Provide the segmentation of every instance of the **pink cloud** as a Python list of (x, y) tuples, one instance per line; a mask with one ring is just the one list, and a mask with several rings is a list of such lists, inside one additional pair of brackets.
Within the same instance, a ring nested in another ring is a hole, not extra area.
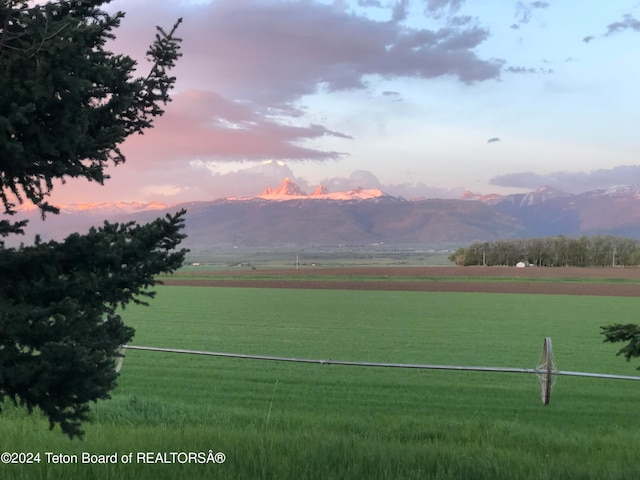
[(126, 156), (133, 158), (140, 167), (148, 168), (149, 161), (155, 163), (165, 161), (190, 159), (243, 161), (247, 160), (280, 159), (298, 160), (302, 159), (321, 160), (338, 158), (341, 153), (322, 151), (301, 146), (297, 143), (328, 136), (350, 138), (342, 133), (331, 131), (320, 125), (294, 126), (283, 124), (257, 113), (248, 105), (228, 100), (216, 93), (194, 90), (189, 90), (174, 96), (164, 115), (155, 122), (155, 127), (144, 134), (131, 137), (125, 142), (122, 149)]

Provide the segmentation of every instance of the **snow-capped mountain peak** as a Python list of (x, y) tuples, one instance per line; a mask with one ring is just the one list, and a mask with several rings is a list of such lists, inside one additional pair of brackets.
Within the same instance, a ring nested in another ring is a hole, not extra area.
[(311, 195), (306, 194), (297, 184), (287, 177), (283, 181), (278, 188), (267, 187), (257, 198), (268, 200), (278, 200), (309, 199), (317, 200), (321, 199), (334, 200), (362, 200), (389, 196), (378, 189), (367, 189), (359, 188), (344, 192), (329, 192), (325, 186), (321, 185), (317, 187)]
[(545, 202), (553, 198), (570, 196), (565, 192), (550, 187), (544, 186), (539, 188), (532, 192), (526, 193), (520, 201), (520, 206), (530, 206)]
[(284, 196), (288, 197), (293, 196), (306, 196), (306, 194), (301, 190), (299, 186), (288, 177), (285, 177), (283, 181), (280, 186), (274, 189), (267, 187), (259, 196), (264, 198), (273, 196), (276, 197)]

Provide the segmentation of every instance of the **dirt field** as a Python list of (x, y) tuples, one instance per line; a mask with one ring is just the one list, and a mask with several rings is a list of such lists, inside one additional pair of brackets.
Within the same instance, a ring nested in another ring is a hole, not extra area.
[(194, 278), (194, 272), (179, 273), (164, 281), (165, 285), (227, 287), (334, 289), (404, 291), (427, 291), (583, 295), (618, 296), (640, 296), (640, 269), (632, 268), (533, 268), (495, 267), (361, 267), (357, 268), (316, 268), (221, 271), (198, 272)]

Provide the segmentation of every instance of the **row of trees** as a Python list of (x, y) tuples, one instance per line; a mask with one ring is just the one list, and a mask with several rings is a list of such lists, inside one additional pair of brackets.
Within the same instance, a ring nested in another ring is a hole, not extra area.
[(502, 240), (490, 242), (474, 243), (469, 246), (457, 250), (448, 258), (454, 263), (461, 266), (481, 265), (492, 266), (501, 265), (512, 266), (522, 262), (537, 266), (557, 267), (570, 266), (584, 267), (595, 266), (601, 267), (608, 266), (635, 266), (640, 265), (640, 242), (634, 239), (617, 237), (609, 235), (598, 235), (589, 237), (569, 238), (564, 236), (528, 239)]

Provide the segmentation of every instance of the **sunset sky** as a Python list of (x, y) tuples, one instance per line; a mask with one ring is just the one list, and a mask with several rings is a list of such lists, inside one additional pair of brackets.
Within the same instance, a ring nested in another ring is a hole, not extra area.
[(457, 198), (466, 189), (482, 194), (527, 191), (546, 185), (574, 193), (621, 184), (640, 183), (640, 135), (638, 129), (640, 98), (640, 3), (636, 1), (396, 0), (199, 0), (115, 0), (107, 8), (127, 12), (112, 48), (140, 60), (140, 75), (145, 74), (144, 52), (152, 40), (156, 23), (169, 28), (179, 16), (184, 18), (179, 34), (183, 39), (183, 55), (174, 73), (178, 79), (173, 99), (153, 130), (124, 143), (127, 164), (108, 170), (112, 177), (104, 187), (77, 180), (56, 189), (52, 201), (62, 203), (101, 201), (160, 201), (168, 204), (257, 194), (267, 186), (276, 186), (287, 174), (305, 189), (324, 183), (333, 189), (359, 186), (376, 187), (396, 195)]

